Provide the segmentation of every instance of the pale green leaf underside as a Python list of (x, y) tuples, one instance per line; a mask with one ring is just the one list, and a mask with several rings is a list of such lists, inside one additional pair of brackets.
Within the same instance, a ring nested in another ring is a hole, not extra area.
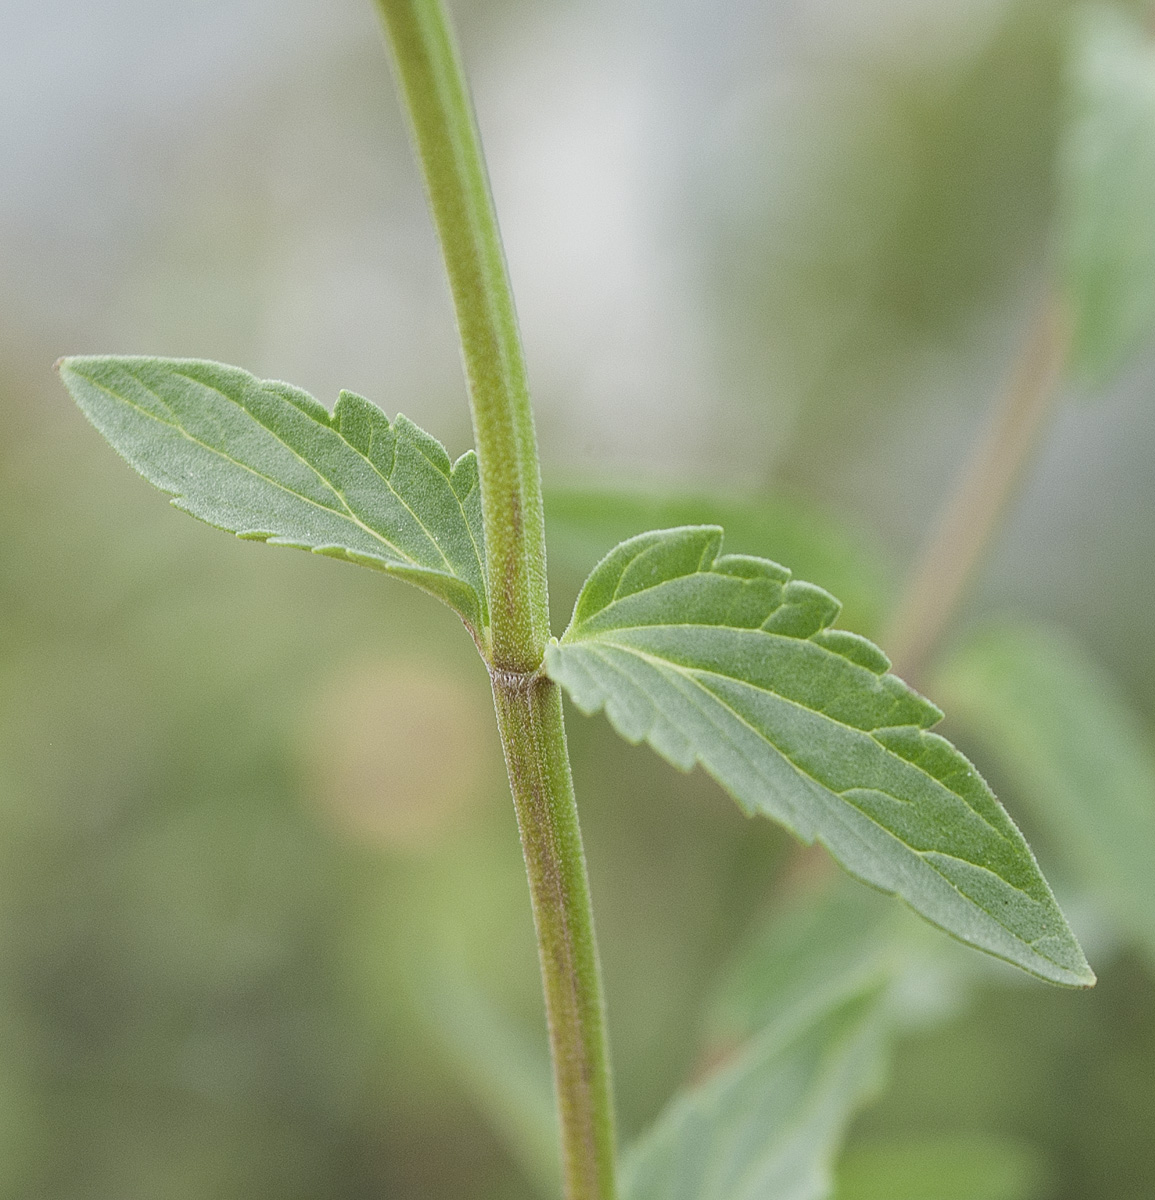
[(1138, 19), (1113, 8), (1093, 7), (1078, 13), (1072, 84), (1072, 118), (1064, 140), (1060, 166), (1060, 221), (1063, 280), (1074, 318), (1073, 355), (1075, 369), (1094, 382), (1104, 383), (1129, 355), (1155, 336), (1155, 46)]
[(986, 631), (963, 646), (936, 675), (936, 684), (950, 701), (952, 713), (981, 739), (1023, 803), (1030, 805), (1035, 819), (1062, 853), (1076, 877), (1093, 890), (1127, 933), (1155, 953), (1155, 752), (1145, 726), (1112, 681), (1079, 644), (1058, 630), (1027, 626), (1011, 626)]
[(750, 1042), (730, 1064), (701, 1085), (676, 1098), (624, 1159), (621, 1186), (622, 1200), (823, 1200), (831, 1192), (833, 1159), (848, 1120), (880, 1078), (885, 1028), (885, 996), (874, 988), (829, 1007), (812, 1010), (801, 1024), (783, 1023), (768, 1029)]
[(1087, 987), (1094, 978), (1024, 839), (971, 764), (948, 742), (927, 730), (941, 718), (939, 710), (892, 675), (883, 652), (855, 634), (829, 629), (839, 605), (829, 594), (765, 559), (720, 554), (722, 530), (707, 525), (654, 532), (624, 542), (597, 566), (582, 589), (569, 630), (547, 650), (545, 668), (586, 714), (603, 709), (617, 731), (634, 744), (644, 740), (683, 771), (699, 763), (750, 813), (772, 817), (807, 842), (819, 839), (852, 874), (902, 898), (929, 920), (963, 940), (1055, 983)]
[(200, 360), (102, 356), (66, 358), (59, 365), (61, 376), (77, 403), (110, 444), (146, 479), (175, 497), (172, 503), (208, 523), (244, 538), (297, 547), (379, 568), (431, 592), (453, 607), (479, 637), (489, 624), (477, 463), (471, 450), (453, 465), (441, 444), (400, 415), (392, 424), (372, 402), (343, 391), (332, 415), (309, 394), (284, 383), (260, 380), (237, 368)]

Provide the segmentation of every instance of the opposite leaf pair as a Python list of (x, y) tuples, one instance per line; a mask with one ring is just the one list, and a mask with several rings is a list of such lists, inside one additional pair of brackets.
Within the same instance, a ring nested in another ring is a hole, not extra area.
[[(548, 648), (543, 668), (587, 714), (603, 707), (615, 728), (631, 742), (644, 740), (683, 771), (700, 762), (747, 813), (768, 815), (808, 842), (818, 839), (853, 874), (901, 898), (947, 932), (1055, 983), (1085, 987), (1095, 980), (1021, 835), (969, 762), (945, 740), (927, 731), (941, 712), (889, 673), (887, 657), (864, 638), (829, 628), (840, 607), (831, 596), (766, 559), (720, 554), (722, 530), (705, 525), (653, 532), (624, 542), (597, 566), (582, 589), (569, 630)], [(285, 384), (259, 381), (241, 370), (200, 361), (102, 357), (62, 359), (61, 376), (86, 414), (126, 460), (191, 514), (240, 536), (291, 545), (380, 568), (437, 595), (457, 611), (485, 656), (488, 648), (488, 604), (476, 461), (470, 451), (452, 465), (442, 445), (401, 416), (392, 425), (371, 402), (343, 392), (333, 415), (307, 394)]]

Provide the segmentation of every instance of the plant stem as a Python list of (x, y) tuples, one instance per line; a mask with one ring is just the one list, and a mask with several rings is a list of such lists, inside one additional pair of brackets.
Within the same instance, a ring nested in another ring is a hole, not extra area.
[(560, 689), (543, 674), (517, 675), (493, 672), (493, 689), (533, 902), (549, 1028), (562, 1141), (562, 1162), (565, 1196), (571, 1200), (614, 1200), (615, 1151), (610, 1079), (603, 1004), (586, 869), (566, 745)]
[(1059, 388), (1069, 341), (1069, 324), (1061, 304), (1049, 294), (1036, 316), (1008, 382), (994, 408), (986, 430), (966, 464), (935, 533), (916, 564), (883, 641), (897, 673), (908, 679), (917, 678), (964, 592), (999, 521)]
[(390, 40), (399, 83), (442, 247), (457, 315), (480, 470), (492, 628), (492, 664), (511, 671), (534, 671), (540, 664), (549, 635), (543, 511), (537, 447), (516, 314), (473, 109), (449, 18), (440, 0), (376, 0)]
[(461, 337), (480, 471), (491, 628), (479, 641), (490, 670), (495, 703), (526, 864), (537, 934), (557, 1099), (566, 1200), (615, 1200), (615, 1141), (608, 1045), (591, 903), (558, 687), (538, 672), (549, 634), (543, 513), (537, 447), (515, 311), (476, 124), (451, 26), (440, 0), (379, 0), (448, 272)]

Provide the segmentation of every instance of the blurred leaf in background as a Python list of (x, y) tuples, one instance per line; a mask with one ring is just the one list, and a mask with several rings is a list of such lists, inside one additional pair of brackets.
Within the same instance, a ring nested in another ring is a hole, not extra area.
[(825, 1007), (814, 1006), (797, 1021), (771, 1024), (703, 1083), (676, 1098), (650, 1131), (630, 1150), (623, 1163), (622, 1193), (630, 1200), (734, 1200), (763, 1195), (792, 1200), (815, 1200), (828, 1194), (832, 1162), (842, 1130), (862, 1098), (880, 1085), (883, 995), (874, 987)]
[(1060, 153), (1058, 243), (1063, 291), (1071, 307), (1074, 326), (1071, 356), (1072, 368), (1083, 381), (1102, 386), (1126, 359), (1155, 336), (1155, 39), (1139, 18), (1117, 7), (1095, 5), (1077, 11), (1071, 43), (1070, 118)]

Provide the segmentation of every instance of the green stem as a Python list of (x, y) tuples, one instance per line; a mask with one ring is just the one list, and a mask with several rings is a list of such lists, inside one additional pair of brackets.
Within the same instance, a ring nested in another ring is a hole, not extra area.
[(936, 532), (918, 560), (882, 642), (898, 674), (915, 681), (970, 582), (1011, 497), (1058, 390), (1069, 341), (1068, 320), (1060, 304), (1048, 294), (1036, 316), (1009, 381), (994, 408), (986, 432), (975, 447), (955, 487)]
[(614, 1200), (615, 1151), (611, 1089), (603, 1004), (587, 877), (565, 737), (560, 689), (544, 675), (515, 675), (493, 672), (493, 690), (530, 886), (546, 1002), (562, 1143), (562, 1164), (566, 1200)]
[(492, 628), (492, 663), (503, 670), (534, 671), (540, 664), (549, 635), (543, 511), (537, 448), (516, 314), (477, 128), (462, 66), (448, 16), (440, 0), (376, 0), (385, 24), (443, 252), (458, 320), (480, 470)]
[(590, 897), (558, 688), (539, 672), (549, 634), (543, 513), (537, 447), (515, 311), (473, 111), (449, 20), (440, 0), (379, 0), (447, 268), (461, 337), (480, 471), (491, 628), (480, 640), (488, 665), (528, 874), (538, 941), (557, 1099), (566, 1200), (614, 1200), (614, 1120), (603, 1000)]

